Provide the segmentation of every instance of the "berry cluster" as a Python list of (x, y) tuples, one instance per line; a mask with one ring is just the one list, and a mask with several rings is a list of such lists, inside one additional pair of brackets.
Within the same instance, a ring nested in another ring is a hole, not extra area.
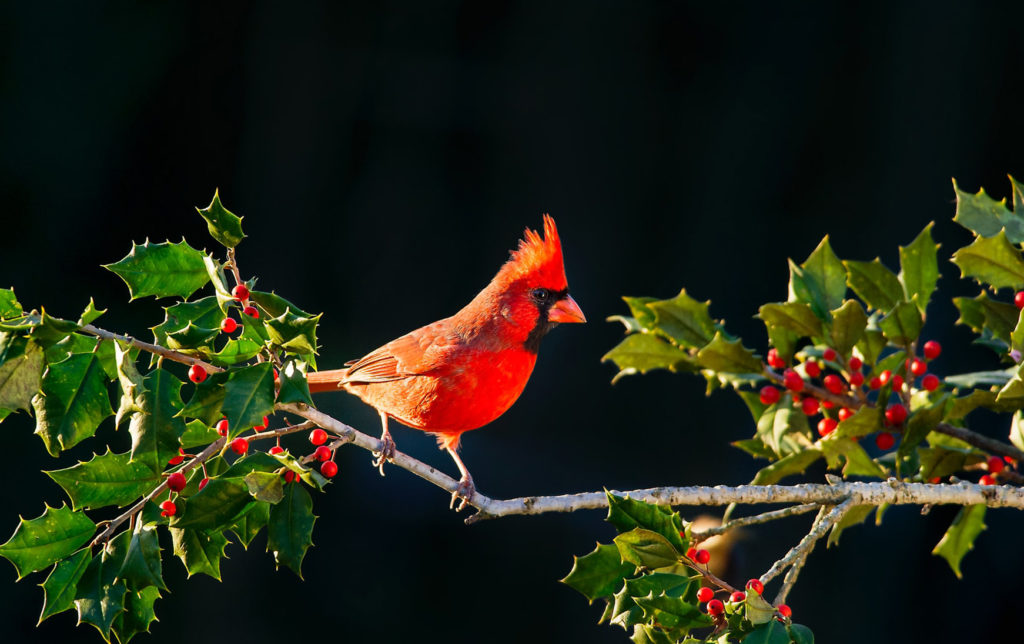
[[(719, 579), (710, 574), (708, 567), (711, 557), (708, 550), (689, 547), (685, 556), (689, 565), (711, 583), (720, 586), (720, 590), (727, 592), (731, 591), (727, 603), (715, 598), (716, 590), (709, 586), (702, 586), (697, 590), (696, 598), (699, 603), (704, 603), (706, 613), (713, 618), (720, 620), (725, 612), (735, 613), (747, 599), (747, 592), (734, 590)], [(746, 585), (746, 590), (760, 596), (765, 588), (759, 579), (750, 579)], [(776, 608), (781, 619), (789, 619), (792, 614), (791, 608), (785, 604), (779, 604)], [(680, 536), (685, 538), (685, 533), (681, 531)]]

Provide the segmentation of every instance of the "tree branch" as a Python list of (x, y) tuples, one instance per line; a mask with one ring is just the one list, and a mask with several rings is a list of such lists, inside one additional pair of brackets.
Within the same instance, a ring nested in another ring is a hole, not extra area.
[(830, 509), (823, 507), (820, 511), (807, 535), (782, 558), (774, 563), (771, 568), (760, 577), (761, 582), (766, 584), (788, 567), (808, 555), (822, 536), (842, 519), (842, 518), (855, 504), (852, 498), (846, 500)]
[(711, 537), (722, 534), (732, 529), (744, 526), (764, 523), (774, 520), (805, 513), (822, 507), (817, 502), (793, 506), (752, 516), (739, 518), (708, 529), (693, 532), (694, 538), (699, 542)]
[(139, 340), (131, 336), (113, 333), (86, 323), (79, 329), (84, 332), (105, 339), (118, 341), (129, 344), (143, 350), (183, 364), (192, 365), (201, 365), (209, 374), (223, 371), (221, 367), (215, 366), (196, 357), (168, 349), (164, 347)]

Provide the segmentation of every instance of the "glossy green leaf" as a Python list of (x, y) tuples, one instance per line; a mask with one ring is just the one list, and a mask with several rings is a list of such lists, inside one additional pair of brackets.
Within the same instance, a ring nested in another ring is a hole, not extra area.
[(868, 328), (865, 332), (863, 337), (856, 343), (856, 348), (866, 365), (871, 366), (876, 363), (883, 349), (887, 346), (887, 342), (881, 330), (874, 328)]
[(214, 340), (220, 335), (220, 328), (212, 328), (200, 327), (189, 321), (182, 329), (167, 334), (165, 339), (167, 348), (176, 350), (191, 349), (211, 346)]
[(865, 405), (860, 407), (853, 415), (844, 420), (839, 422), (833, 433), (836, 438), (858, 438), (872, 433), (878, 430), (881, 426), (882, 412), (878, 407), (870, 407)]
[(179, 333), (190, 324), (203, 328), (219, 329), (221, 323), (225, 316), (220, 307), (216, 297), (210, 296), (190, 302), (184, 302), (168, 307), (164, 307), (165, 315), (164, 322), (152, 328), (155, 343), (162, 345), (167, 345), (169, 335)]
[(265, 323), (269, 338), (273, 343), (286, 351), (311, 356), (316, 353), (317, 344), (316, 331), (320, 316), (310, 317), (299, 316), (289, 309), (279, 316), (268, 318)]
[(622, 497), (606, 492), (609, 506), (609, 511), (606, 520), (617, 528), (622, 533), (638, 527), (653, 531), (663, 536), (676, 548), (684, 551), (688, 545), (679, 535), (685, 526), (679, 514), (666, 506), (661, 506), (632, 499), (628, 497)]
[(131, 460), (145, 465), (154, 473), (162, 471), (170, 459), (178, 455), (180, 445), (179, 438), (185, 431), (185, 422), (178, 414), (184, 407), (180, 394), (182, 382), (165, 369), (153, 369), (144, 379), (144, 389), (138, 398), (143, 411), (133, 414), (129, 428), (132, 438)]
[(658, 595), (653, 595), (649, 597), (637, 597), (633, 599), (644, 611), (644, 618), (668, 629), (688, 629), (709, 626), (713, 620), (694, 605), (678, 597), (674, 597), (664, 594)]
[(40, 318), (39, 323), (32, 328), (31, 335), (32, 339), (42, 347), (47, 349), (63, 340), (79, 329), (79, 325), (74, 322), (53, 317), (48, 314), (44, 307)]
[(919, 447), (917, 451), (919, 458), (919, 473), (923, 480), (930, 480), (937, 477), (944, 478), (962, 471), (966, 466), (981, 463), (986, 459), (983, 455), (974, 453), (968, 449), (962, 449), (936, 445), (928, 447)]
[(127, 591), (125, 582), (118, 577), (122, 565), (123, 543), (129, 537), (128, 533), (121, 533), (107, 545), (100, 556), (93, 557), (78, 583), (74, 603), (78, 613), (80, 623), (88, 623), (95, 626), (105, 641), (110, 641), (111, 628), (115, 619), (124, 609), (124, 599)]
[(223, 205), (219, 197), (219, 191), (215, 189), (215, 193), (211, 202), (205, 209), (196, 208), (200, 215), (206, 220), (211, 236), (226, 247), (231, 248), (235, 247), (245, 238), (241, 224), (242, 218), (227, 210)]
[(232, 372), (210, 373), (205, 381), (194, 386), (192, 397), (179, 413), (183, 417), (199, 419), (208, 426), (214, 426), (224, 415), (222, 410), (226, 394), (225, 384), (232, 376)]
[(948, 395), (939, 397), (928, 406), (915, 410), (907, 422), (897, 454), (898, 463), (911, 453), (943, 419), (947, 406)]
[(830, 436), (818, 441), (818, 445), (828, 462), (829, 469), (835, 469), (842, 465), (842, 476), (862, 476), (884, 478), (888, 475), (888, 470), (872, 460), (865, 450), (857, 441), (847, 438), (839, 438)]
[(57, 563), (45, 581), (41, 586), (44, 591), (44, 600), (43, 607), (38, 624), (42, 622), (51, 616), (71, 609), (75, 606), (73, 602), (77, 589), (77, 584), (91, 561), (92, 557), (90, 548), (83, 548)]
[(111, 340), (102, 340), (97, 337), (74, 333), (57, 343), (49, 347), (45, 352), (45, 361), (50, 364), (60, 362), (73, 354), (94, 353), (109, 380), (113, 380), (118, 378), (114, 346), (115, 342)]
[(306, 376), (307, 367), (306, 362), (292, 359), (284, 363), (279, 375), (279, 387), (277, 399), (277, 403), (298, 403), (313, 404)]
[(780, 327), (791, 331), (799, 338), (807, 337), (812, 338), (818, 338), (823, 337), (822, 322), (814, 313), (808, 304), (795, 301), (783, 303), (771, 303), (760, 306), (758, 317), (765, 323), (769, 330), (773, 327)]
[(0, 319), (5, 319), (15, 318), (23, 315), (23, 310), (21, 305), (18, 301), (13, 290), (0, 288)]
[(96, 308), (93, 298), (90, 298), (89, 302), (78, 321), (78, 326), (83, 326), (91, 323), (106, 313), (106, 309), (100, 309)]
[(847, 280), (850, 287), (869, 307), (883, 311), (888, 311), (904, 300), (904, 290), (896, 274), (882, 264), (879, 258), (869, 262), (851, 260), (843, 262), (847, 271)]
[(257, 535), (267, 524), (269, 520), (270, 504), (262, 502), (252, 503), (252, 508), (248, 511), (232, 526), (231, 530), (238, 538), (243, 547), (248, 548), (252, 541)]
[(817, 449), (806, 449), (786, 456), (760, 470), (750, 483), (756, 485), (768, 485), (776, 483), (790, 475), (802, 473), (812, 464), (822, 457), (822, 452)]
[(788, 630), (794, 644), (815, 644), (814, 636), (811, 630), (807, 626), (800, 624), (790, 624)]
[(958, 578), (962, 577), (960, 565), (963, 558), (973, 547), (974, 542), (978, 535), (985, 529), (984, 520), (986, 509), (984, 503), (961, 508), (942, 538), (933, 550), (932, 554), (940, 556), (944, 558)]
[(787, 397), (778, 403), (768, 408), (757, 422), (757, 437), (778, 456), (784, 456), (794, 451), (786, 438), (793, 435), (809, 435), (810, 431), (806, 416), (800, 411), (794, 410), (789, 403), (790, 399)]
[(106, 454), (94, 456), (91, 460), (63, 469), (44, 472), (65, 490), (72, 502), (74, 509), (94, 509), (111, 505), (124, 506), (130, 504), (157, 486), (161, 481), (161, 474), (152, 472), (147, 466), (139, 462), (130, 462), (130, 453), (118, 454), (111, 452), (108, 447)]
[(218, 366), (227, 367), (233, 366), (250, 360), (259, 354), (263, 347), (262, 344), (245, 337), (241, 337), (236, 339), (231, 339), (218, 351), (208, 355), (209, 361), (213, 364)]
[(828, 320), (829, 311), (840, 306), (846, 294), (845, 274), (842, 263), (833, 252), (827, 235), (800, 267), (790, 260), (789, 300), (803, 302), (809, 305), (814, 313), (822, 320)]
[(271, 507), (268, 523), (268, 551), (273, 553), (277, 567), (286, 566), (291, 569), (301, 578), (301, 564), (307, 550), (312, 544), (311, 536), (316, 518), (312, 511), (312, 500), (308, 492), (303, 486), (296, 484), (286, 486), (283, 500)]
[(229, 378), (224, 386), (225, 395), (221, 411), (228, 418), (231, 436), (262, 423), (262, 418), (273, 413), (274, 397), (274, 384), (273, 367), (268, 361), (257, 365), (232, 370)]
[(7, 334), (0, 334), (8, 337), (0, 339), (0, 343), (7, 345), (17, 344), (17, 355), (10, 355), (11, 351), (4, 351), (4, 360), (0, 366), (0, 407), (13, 410), (20, 409), (28, 411), (31, 407), (33, 397), (40, 391), (44, 366), (44, 352), (35, 342)]
[(775, 459), (778, 455), (761, 440), (756, 438), (751, 439), (745, 439), (731, 442), (731, 445), (742, 450), (755, 458)]
[(103, 266), (122, 278), (128, 284), (132, 300), (146, 296), (167, 297), (177, 296), (185, 299), (209, 281), (203, 261), (203, 254), (190, 246), (184, 240), (178, 243), (167, 242), (154, 244), (148, 241), (142, 245), (134, 244), (130, 253), (120, 261)]
[(113, 414), (107, 391), (107, 378), (95, 354), (76, 354), (59, 363), (50, 365), (42, 377), (41, 394), (33, 399), (37, 422), (35, 433), (39, 434), (51, 455), (56, 456), (62, 451), (93, 435), (101, 422)]
[(139, 590), (148, 586), (155, 586), (162, 589), (166, 589), (162, 576), (161, 553), (156, 529), (151, 527), (141, 527), (132, 533), (124, 556), (124, 560), (119, 574), (120, 578), (125, 580), (128, 588), (132, 590)]
[(230, 312), (231, 307), (235, 304), (236, 301), (229, 288), (223, 265), (211, 255), (207, 254), (203, 258), (204, 263), (210, 282), (214, 289), (214, 296), (217, 301), (219, 309), (226, 315)]
[(189, 578), (195, 574), (205, 574), (219, 581), (221, 577), (220, 570), (220, 562), (224, 555), (224, 550), (229, 540), (219, 531), (205, 531), (189, 528), (182, 529), (171, 526), (169, 529), (172, 535), (173, 549), (174, 554), (179, 557), (185, 566)]
[(930, 222), (908, 246), (899, 248), (901, 270), (898, 277), (903, 286), (907, 301), (913, 301), (916, 295), (916, 303), (923, 316), (934, 291), (939, 277), (937, 258), (937, 250), (939, 245), (934, 242), (931, 231), (934, 222)]
[(790, 644), (790, 637), (784, 624), (778, 621), (772, 619), (757, 626), (741, 640), (741, 644)]
[(982, 333), (986, 328), (996, 337), (1001, 339), (1008, 343), (1011, 341), (1011, 335), (1018, 324), (1020, 311), (1013, 305), (991, 299), (988, 294), (983, 292), (975, 298), (957, 297), (952, 300), (961, 313), (957, 323), (967, 326), (977, 333)]
[(920, 334), (923, 324), (920, 310), (914, 303), (906, 302), (900, 302), (878, 323), (884, 335), (890, 342), (898, 345), (906, 346), (915, 341)]
[(272, 292), (264, 292), (251, 289), (250, 296), (251, 301), (255, 302), (258, 306), (272, 317), (278, 317), (282, 315), (290, 309), (293, 314), (306, 318), (318, 317), (299, 308), (289, 301)]
[(569, 574), (560, 581), (580, 592), (591, 602), (601, 597), (609, 597), (622, 587), (624, 578), (634, 574), (636, 566), (622, 562), (617, 546), (609, 544), (598, 544), (594, 551), (581, 557), (574, 557), (573, 567)]
[(645, 373), (657, 369), (666, 369), (673, 372), (695, 371), (698, 367), (689, 354), (653, 334), (643, 333), (628, 335), (615, 347), (602, 357), (602, 361), (612, 361), (621, 371), (612, 379), (613, 384), (623, 376), (638, 373)]
[(261, 472), (255, 471), (245, 475), (244, 480), (249, 492), (255, 499), (272, 504), (276, 504), (282, 500), (284, 496), (284, 488), (281, 475), (275, 472)]
[(1004, 231), (1000, 231), (992, 237), (978, 237), (968, 246), (960, 249), (954, 253), (952, 260), (961, 270), (962, 277), (976, 279), (981, 283), (997, 289), (1007, 287), (1019, 290), (1024, 287), (1024, 262), (1018, 249), (1009, 242)]
[(636, 528), (631, 531), (619, 534), (613, 539), (623, 561), (652, 570), (674, 565), (678, 562), (680, 555), (668, 540), (663, 536), (655, 532), (641, 528)]
[(185, 431), (180, 438), (181, 446), (186, 449), (207, 445), (218, 439), (219, 435), (216, 430), (209, 426), (204, 421), (196, 419), (187, 423)]
[(26, 575), (43, 569), (75, 552), (93, 536), (97, 525), (82, 512), (73, 511), (65, 505), (60, 508), (52, 508), (48, 506), (40, 517), (30, 520), (20, 519), (19, 525), (10, 539), (0, 546), (0, 555), (9, 560), (17, 568), (19, 580)]
[(832, 323), (829, 330), (830, 346), (843, 356), (849, 355), (853, 348), (864, 336), (867, 323), (867, 316), (860, 302), (853, 300), (846, 300), (842, 306), (832, 311)]
[(124, 611), (118, 614), (114, 621), (112, 629), (119, 643), (126, 644), (136, 635), (144, 632), (148, 633), (151, 623), (157, 620), (154, 609), (155, 601), (161, 596), (158, 587), (150, 586), (137, 591), (128, 591), (125, 595)]
[(681, 347), (699, 349), (712, 340), (716, 331), (716, 325), (709, 313), (709, 302), (700, 302), (689, 296), (684, 288), (676, 297), (670, 299), (650, 301), (646, 303), (646, 309), (654, 315), (653, 327)]
[(740, 340), (728, 341), (720, 330), (711, 342), (699, 351), (697, 355), (697, 363), (703, 368), (718, 372), (731, 373), (752, 373), (759, 374), (763, 369), (763, 364), (753, 351), (743, 346)]
[(203, 489), (185, 501), (184, 505), (170, 521), (171, 527), (182, 529), (212, 530), (230, 526), (251, 500), (247, 487), (240, 477), (222, 477), (211, 478)]
[(834, 524), (829, 534), (827, 541), (827, 547), (838, 545), (842, 534), (846, 529), (864, 522), (875, 509), (875, 505), (857, 505), (850, 508), (838, 523)]
[[(636, 328), (631, 328), (629, 324), (626, 325), (629, 332), (638, 332), (643, 329), (649, 330), (653, 330), (655, 325), (655, 313), (648, 305), (659, 300), (653, 297), (636, 297), (624, 296), (623, 298), (633, 315), (632, 318)], [(624, 319), (620, 320), (625, 323), (625, 316), (611, 316)], [(610, 317), (608, 321), (613, 321)]]
[[(982, 188), (975, 194), (964, 192), (959, 189), (954, 178), (953, 184), (957, 202), (956, 212), (953, 220), (982, 237), (990, 237), (996, 235), (1005, 228), (1008, 239), (1013, 243), (1018, 244), (1024, 242), (1024, 220), (1019, 212), (1011, 212), (1006, 206), (1006, 199), (997, 201), (988, 196)], [(1011, 178), (1012, 185), (1016, 188), (1016, 183)]]

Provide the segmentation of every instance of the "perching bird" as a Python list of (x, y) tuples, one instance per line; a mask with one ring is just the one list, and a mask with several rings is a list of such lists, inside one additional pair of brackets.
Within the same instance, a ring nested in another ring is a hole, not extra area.
[(460, 511), (474, 493), (473, 479), (457, 452), (462, 433), (490, 423), (507, 410), (521, 394), (534, 368), (541, 338), (559, 323), (583, 323), (586, 317), (568, 292), (559, 236), (553, 218), (544, 215), (544, 237), (527, 228), (523, 240), (487, 286), (457, 314), (425, 326), (392, 341), (356, 361), (346, 363), (347, 368), (312, 373), (307, 376), (311, 393), (342, 389), (357, 396), (379, 412), (383, 428), (381, 439), (384, 448), (374, 464), (380, 467), (393, 456), (395, 447), (388, 429), (388, 418), (435, 435), (440, 447), (453, 457), (462, 477), (451, 501), (461, 496)]

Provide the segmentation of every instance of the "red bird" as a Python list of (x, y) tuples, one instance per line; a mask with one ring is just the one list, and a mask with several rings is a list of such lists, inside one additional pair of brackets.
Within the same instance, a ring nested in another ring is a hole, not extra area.
[(522, 393), (534, 367), (541, 338), (559, 323), (583, 323), (586, 317), (568, 292), (559, 236), (553, 218), (544, 215), (544, 237), (527, 228), (523, 240), (487, 286), (471, 302), (454, 315), (411, 332), (346, 365), (345, 369), (315, 372), (307, 375), (311, 393), (342, 389), (357, 396), (379, 412), (383, 428), (382, 439), (383, 449), (374, 464), (381, 468), (394, 454), (395, 445), (388, 430), (388, 418), (435, 435), (440, 447), (453, 457), (462, 477), (451, 501), (461, 497), (460, 511), (474, 493), (473, 479), (457, 452), (462, 433), (490, 423), (506, 411)]

